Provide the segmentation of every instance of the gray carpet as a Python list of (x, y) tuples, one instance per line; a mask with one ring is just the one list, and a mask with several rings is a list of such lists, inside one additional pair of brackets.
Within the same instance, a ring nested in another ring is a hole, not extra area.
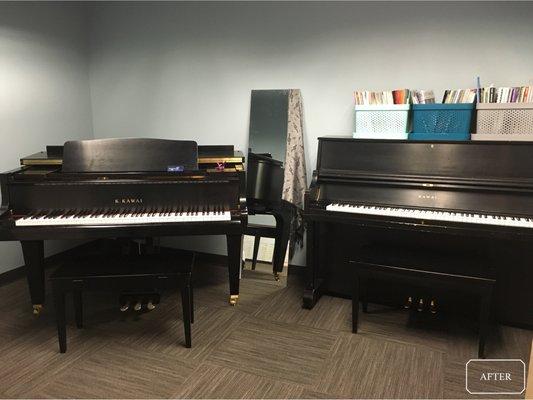
[[(350, 300), (324, 296), (313, 310), (301, 309), (302, 284), (297, 277), (290, 277), (287, 287), (247, 270), (241, 283), (240, 303), (234, 308), (227, 304), (228, 295), (226, 269), (216, 262), (200, 258), (196, 266), (195, 289), (196, 322), (193, 326), (193, 348), (184, 349), (180, 305), (176, 294), (166, 294), (157, 310), (137, 316), (119, 313), (115, 295), (85, 295), (85, 328), (79, 331), (74, 327), (71, 306), (69, 302), (68, 352), (59, 354), (50, 292), (44, 314), (37, 318), (31, 315), (26, 284), (23, 279), (0, 287), (0, 397), (8, 398), (300, 398), (470, 398), (464, 389), (465, 362), (477, 355), (477, 336), (470, 325), (446, 320), (436, 328), (413, 322), (408, 312), (370, 304), (369, 314), (361, 314), (360, 333), (351, 335)], [(521, 358), (527, 363), (533, 332), (521, 329), (500, 326), (494, 328), (487, 346), (487, 357)]]

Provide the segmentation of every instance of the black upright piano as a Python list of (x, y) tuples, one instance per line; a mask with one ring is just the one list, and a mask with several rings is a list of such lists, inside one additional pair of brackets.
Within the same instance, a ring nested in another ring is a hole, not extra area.
[[(311, 309), (323, 293), (349, 296), (352, 288), (349, 260), (357, 258), (357, 252), (364, 246), (381, 244), (468, 255), (482, 254), (490, 259), (496, 269), (495, 310), (499, 322), (520, 326), (533, 326), (533, 142), (425, 142), (370, 140), (359, 140), (343, 137), (321, 137), (319, 141), (317, 165), (310, 188), (306, 195), (305, 214), (307, 225), (307, 262), (309, 273), (303, 299), (303, 306)], [(393, 303), (405, 298), (400, 287), (386, 287), (377, 285), (369, 294), (369, 299), (376, 302)], [(443, 299), (443, 307), (457, 301), (451, 293), (449, 299)]]
[(238, 298), (242, 248), (242, 233), (247, 221), (243, 159), (242, 154), (234, 151), (232, 146), (197, 146), (195, 142), (154, 139), (103, 139), (99, 140), (74, 141), (22, 159), (20, 168), (0, 175), (2, 202), (0, 210), (0, 241), (21, 241), (34, 313), (40, 312), (45, 298), (43, 240), (59, 239), (144, 238), (185, 235), (225, 235), (227, 239), (230, 297), (230, 303), (235, 304)]

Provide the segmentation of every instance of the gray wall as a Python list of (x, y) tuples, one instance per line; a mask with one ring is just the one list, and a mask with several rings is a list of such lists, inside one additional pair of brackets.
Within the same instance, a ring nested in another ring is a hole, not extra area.
[[(62, 144), (66, 139), (92, 138), (91, 104), (89, 95), (87, 51), (87, 30), (85, 10), (80, 5), (20, 4), (0, 3), (0, 172), (18, 167), (20, 157), (44, 149), (47, 144)], [(0, 273), (23, 264), (20, 247), (17, 243), (0, 242)], [(46, 242), (47, 254), (66, 248), (62, 242)]]
[[(478, 74), (485, 84), (515, 85), (533, 82), (533, 3), (456, 3), (448, 2), (384, 3), (257, 3), (246, 4), (213, 3), (159, 4), (127, 3), (93, 5), (91, 19), (91, 87), (95, 137), (136, 136), (197, 139), (201, 144), (234, 144), (240, 149), (246, 149), (251, 89), (300, 88), (303, 94), (306, 126), (306, 143), (309, 173), (316, 164), (317, 136), (334, 133), (351, 134), (353, 121), (353, 89), (434, 88), (439, 98), (445, 88), (473, 87)], [(189, 246), (224, 253), (224, 242), (186, 241)], [(304, 262), (299, 256), (296, 263)]]
[[(353, 122), (353, 89), (433, 88), (439, 97), (446, 88), (471, 87), (478, 74), (486, 84), (506, 85), (533, 84), (533, 3), (462, 2), (430, 3), (301, 3), (132, 3), (89, 3), (87, 15), (82, 5), (58, 3), (0, 3), (0, 169), (5, 170), (17, 166), (19, 156), (42, 149), (46, 144), (63, 142), (67, 138), (86, 138), (95, 137), (136, 137), (194, 138), (201, 144), (231, 144), (246, 150), (249, 119), (250, 91), (256, 89), (301, 88), (304, 99), (306, 142), (309, 173), (315, 165), (317, 137), (326, 134), (350, 134)], [(0, 271), (22, 264), (18, 244), (0, 244)], [(177, 240), (180, 245), (225, 254), (225, 242), (216, 239)], [(298, 256), (295, 263), (303, 263), (303, 257)]]

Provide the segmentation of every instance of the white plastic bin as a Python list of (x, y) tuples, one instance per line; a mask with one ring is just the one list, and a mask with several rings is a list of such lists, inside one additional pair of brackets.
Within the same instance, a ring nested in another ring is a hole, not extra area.
[(355, 127), (353, 135), (354, 138), (369, 139), (407, 139), (409, 129), (409, 114), (410, 104), (393, 104), (389, 105), (355, 105)]

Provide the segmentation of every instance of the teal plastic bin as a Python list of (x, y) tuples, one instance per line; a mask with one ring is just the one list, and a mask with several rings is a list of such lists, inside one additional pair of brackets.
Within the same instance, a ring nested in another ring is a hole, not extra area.
[(472, 117), (475, 104), (471, 103), (461, 103), (457, 104), (413, 104), (413, 132), (409, 134), (409, 140), (469, 140), (470, 136)]

